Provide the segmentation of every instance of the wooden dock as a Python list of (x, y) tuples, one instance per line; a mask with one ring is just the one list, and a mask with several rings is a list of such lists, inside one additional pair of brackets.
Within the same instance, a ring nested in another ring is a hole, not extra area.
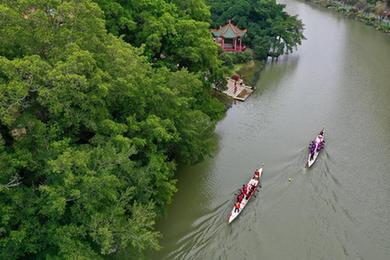
[(227, 88), (228, 89), (222, 92), (229, 96), (230, 96), (237, 100), (244, 101), (252, 94), (253, 90), (251, 87), (247, 86), (244, 84), (242, 79), (236, 80), (230, 78), (229, 80), (228, 78)]

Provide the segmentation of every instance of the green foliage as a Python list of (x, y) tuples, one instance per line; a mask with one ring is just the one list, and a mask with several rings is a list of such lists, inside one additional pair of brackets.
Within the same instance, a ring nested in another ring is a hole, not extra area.
[(209, 22), (211, 14), (210, 13), (209, 7), (205, 2), (204, 0), (173, 0), (172, 2), (176, 4), (181, 12), (187, 15), (193, 19), (197, 21), (200, 21)]
[(284, 10), (285, 6), (277, 3), (273, 0), (210, 0), (212, 13), (213, 27), (224, 24), (230, 19), (241, 28), (248, 28), (247, 36), (244, 39), (245, 43), (252, 49), (258, 59), (264, 59), (269, 56), (275, 58), (281, 55), (293, 52), (304, 38), (303, 33), (303, 23), (295, 16), (288, 15)]
[(107, 22), (107, 29), (115, 35), (122, 35), (125, 40), (137, 47), (144, 46), (145, 53), (154, 64), (161, 66), (166, 66), (172, 69), (185, 67), (194, 72), (206, 72), (213, 73), (220, 65), (217, 54), (218, 48), (213, 42), (209, 29), (210, 12), (208, 7), (203, 0), (177, 0), (173, 1), (165, 0), (133, 0), (129, 1), (111, 0), (95, 0), (104, 11)]
[(235, 69), (235, 73), (239, 75), (244, 81), (247, 85), (251, 86), (255, 86), (258, 80), (260, 73), (264, 67), (264, 63), (262, 61), (254, 60), (252, 61), (244, 64)]
[[(224, 106), (211, 97), (211, 85), (205, 78), (221, 77), (217, 49), (208, 35), (208, 13), (201, 1), (188, 1), (177, 7), (173, 2), (157, 1), (118, 1), (98, 1), (105, 10), (110, 10), (110, 15), (103, 14), (98, 5), (89, 1), (62, 1), (52, 0), (14, 1), (8, 0), (0, 4), (0, 128), (0, 235), (0, 259), (31, 258), (48, 258), (97, 259), (125, 249), (140, 255), (145, 249), (158, 249), (159, 234), (153, 229), (156, 215), (162, 212), (176, 190), (174, 176), (177, 161), (192, 163), (200, 160), (209, 154), (215, 123), (222, 115)], [(161, 66), (160, 59), (151, 65), (150, 60), (163, 50), (168, 65), (179, 62), (182, 66)], [(141, 48), (136, 48), (106, 31), (106, 25), (112, 33), (129, 32), (125, 38)], [(189, 12), (187, 6), (198, 6)]]
[[(34, 0), (24, 1), (5, 0), (0, 3), (0, 111), (0, 219), (0, 259), (34, 258), (41, 259), (99, 259), (122, 250), (129, 250), (134, 255), (141, 255), (146, 249), (158, 249), (159, 233), (154, 230), (155, 217), (162, 212), (176, 190), (174, 175), (177, 162), (193, 163), (201, 160), (210, 154), (216, 121), (223, 116), (224, 106), (212, 97), (212, 82), (217, 87), (225, 86), (224, 69), (218, 55), (218, 48), (209, 34), (210, 10), (203, 0), (140, 0), (136, 1), (80, 0)], [(256, 55), (279, 55), (295, 46), (301, 38), (298, 21), (283, 12), (283, 7), (274, 2), (254, 1), (217, 1), (221, 6), (220, 21), (227, 15), (248, 26)], [(249, 52), (231, 56), (234, 62), (242, 62), (252, 58)], [(242, 6), (238, 14), (234, 9), (226, 11), (226, 3)]]
[(234, 68), (233, 67), (235, 63), (234, 60), (234, 55), (230, 54), (232, 53), (225, 52), (220, 55), (221, 60), (224, 62), (224, 65), (230, 68)]
[(243, 52), (223, 52), (220, 56), (221, 60), (223, 61), (225, 65), (229, 67), (233, 67), (234, 64), (239, 64), (248, 62), (253, 60), (253, 55), (252, 51), (248, 50), (247, 50)]

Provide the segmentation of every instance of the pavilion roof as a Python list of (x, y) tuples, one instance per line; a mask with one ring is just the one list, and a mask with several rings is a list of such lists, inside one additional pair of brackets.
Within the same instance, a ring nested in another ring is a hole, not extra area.
[(238, 28), (238, 27), (231, 23), (230, 19), (229, 22), (223, 26), (222, 26), (218, 29), (213, 29), (211, 30), (212, 34), (216, 37), (222, 37), (227, 38), (229, 39), (238, 37), (242, 37), (246, 34), (247, 30), (247, 29), (242, 30)]

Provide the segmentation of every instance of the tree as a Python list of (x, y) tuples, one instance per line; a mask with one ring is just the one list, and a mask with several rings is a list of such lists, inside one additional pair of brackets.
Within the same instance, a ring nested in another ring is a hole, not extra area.
[(213, 22), (213, 26), (216, 27), (222, 24), (226, 23), (226, 21), (231, 20), (236, 23), (239, 27), (248, 29), (247, 35), (244, 39), (247, 45), (255, 51), (257, 58), (264, 59), (270, 56), (275, 59), (281, 55), (290, 53), (299, 46), (304, 38), (303, 31), (303, 23), (295, 16), (288, 15), (284, 10), (285, 6), (277, 3), (272, 0), (239, 0), (235, 1), (231, 0), (210, 0)]
[[(148, 249), (158, 249), (159, 233), (153, 229), (157, 214), (162, 212), (176, 190), (174, 176), (177, 160), (189, 162), (198, 161), (209, 153), (211, 136), (217, 119), (221, 117), (223, 107), (210, 96), (210, 85), (206, 83), (202, 72), (192, 73), (185, 69), (170, 70), (150, 63), (142, 48), (136, 48), (111, 34), (107, 33), (103, 14), (98, 5), (87, 0), (77, 1), (36, 0), (32, 1), (3, 1), (0, 7), (2, 13), (0, 32), (4, 37), (0, 38), (0, 177), (0, 259), (31, 258), (99, 258), (126, 249), (139, 254)], [(200, 65), (208, 58), (197, 50), (187, 58), (189, 63), (197, 58)], [(174, 30), (191, 28), (193, 22), (204, 24), (199, 21), (185, 19)], [(118, 30), (133, 30), (130, 18), (117, 25)], [(120, 14), (128, 12), (113, 3), (110, 8)], [(167, 16), (151, 23), (165, 23), (171, 19)], [(153, 10), (149, 9), (142, 18), (147, 19)], [(164, 6), (169, 9), (171, 5), (159, 1)], [(149, 6), (146, 1), (138, 4)], [(197, 33), (202, 34), (205, 25)]]
[(210, 22), (211, 13), (210, 12), (209, 7), (205, 2), (204, 0), (175, 0), (173, 1), (179, 9), (184, 14), (197, 21)]
[(193, 72), (204, 72), (211, 73), (221, 65), (218, 59), (218, 50), (212, 39), (209, 30), (210, 10), (203, 0), (170, 1), (166, 0), (160, 0), (150, 1), (146, 0), (128, 1), (118, 1), (96, 0), (103, 10), (107, 21), (107, 29), (116, 35), (122, 35), (126, 41), (138, 47), (144, 46), (146, 56), (148, 56), (150, 61), (159, 66), (165, 66), (173, 70), (184, 67)]

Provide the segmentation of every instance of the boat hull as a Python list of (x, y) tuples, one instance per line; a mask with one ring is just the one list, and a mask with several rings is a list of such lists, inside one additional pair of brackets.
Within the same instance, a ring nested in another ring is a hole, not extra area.
[(316, 160), (320, 152), (319, 148), (319, 144), (322, 142), (324, 142), (324, 137), (320, 135), (318, 135), (315, 140), (316, 142), (316, 146), (315, 151), (313, 156), (312, 158), (309, 152), (307, 163), (307, 166), (308, 168), (312, 166)]
[(307, 163), (307, 166), (308, 168), (312, 166), (316, 160), (319, 154), (319, 151), (316, 151), (314, 154), (312, 159), (310, 161), (310, 153), (309, 155)]
[[(233, 205), (233, 208), (229, 215), (228, 220), (228, 222), (229, 224), (235, 220), (241, 213), (249, 201), (253, 196), (255, 192), (254, 190), (249, 198), (247, 199), (245, 198), (241, 201), (240, 206), (240, 210), (237, 212), (235, 212), (235, 208)], [(248, 187), (250, 187), (250, 185), (255, 185), (256, 189), (255, 190), (257, 190), (259, 183), (260, 183), (263, 171), (263, 170), (261, 167), (259, 170), (258, 168), (259, 174), (259, 179), (258, 181), (252, 178), (251, 179), (248, 183)]]

